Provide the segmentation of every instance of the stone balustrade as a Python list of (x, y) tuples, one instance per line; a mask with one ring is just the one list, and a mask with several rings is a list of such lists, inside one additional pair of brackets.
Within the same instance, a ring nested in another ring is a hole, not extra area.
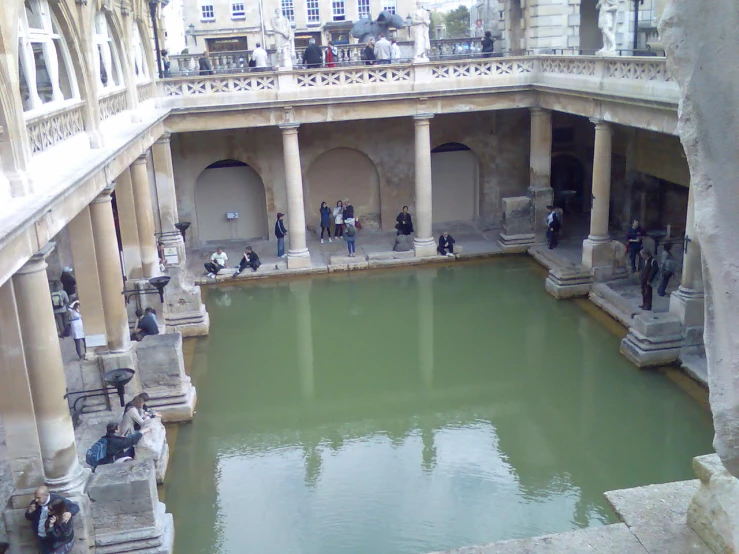
[(82, 112), (83, 102), (76, 102), (62, 108), (26, 120), (26, 124), (31, 150), (34, 154), (46, 150), (52, 146), (85, 131)]

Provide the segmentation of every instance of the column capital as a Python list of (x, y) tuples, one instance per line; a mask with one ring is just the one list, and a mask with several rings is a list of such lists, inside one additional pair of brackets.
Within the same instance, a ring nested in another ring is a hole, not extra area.
[(434, 117), (434, 113), (420, 113), (414, 115), (413, 118), (416, 125), (428, 124), (433, 117)]
[(551, 110), (540, 107), (530, 107), (529, 109), (532, 116), (544, 116), (549, 115), (551, 114)]
[(132, 165), (137, 165), (146, 164), (147, 160), (148, 152), (144, 154), (143, 154), (135, 159)]
[(590, 118), (590, 120), (595, 126), (596, 130), (607, 130), (611, 131), (612, 127), (611, 123), (599, 118)]
[(100, 193), (91, 203), (92, 204), (104, 203), (108, 203), (112, 201), (112, 194), (115, 188), (115, 181), (113, 181), (104, 189)]
[(300, 123), (290, 122), (292, 123), (284, 123), (278, 125), (283, 134), (292, 134), (297, 133), (298, 128), (300, 127)]
[(164, 132), (155, 142), (155, 144), (160, 144), (169, 143), (171, 139), (171, 133), (167, 132)]
[(45, 271), (47, 267), (46, 259), (53, 251), (55, 247), (55, 242), (50, 241), (28, 260), (16, 273), (21, 274), (29, 274), (41, 271)]

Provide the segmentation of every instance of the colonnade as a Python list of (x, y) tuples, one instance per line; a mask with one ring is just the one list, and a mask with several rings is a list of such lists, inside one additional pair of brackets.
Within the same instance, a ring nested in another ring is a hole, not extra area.
[[(46, 484), (54, 491), (72, 495), (82, 493), (89, 472), (80, 465), (69, 406), (65, 396), (67, 388), (63, 359), (54, 318), (46, 259), (54, 248), (54, 242), (49, 242), (0, 287), (0, 372), (2, 379), (0, 390), (0, 407), (16, 495), (21, 497), (40, 484)], [(123, 294), (124, 279), (111, 199), (115, 190), (126, 270), (129, 277), (148, 278), (159, 274), (159, 267), (154, 231), (154, 217), (147, 166), (147, 155), (139, 158), (70, 221), (68, 227), (83, 321), (87, 338), (100, 335), (100, 356), (120, 356), (131, 349), (128, 315)], [(162, 184), (162, 191), (169, 187), (169, 198), (175, 199), (173, 179)]]

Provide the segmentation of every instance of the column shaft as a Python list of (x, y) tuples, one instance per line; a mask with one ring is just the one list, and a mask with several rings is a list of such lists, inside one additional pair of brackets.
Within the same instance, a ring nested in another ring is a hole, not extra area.
[(137, 233), (139, 241), (143, 278), (150, 278), (159, 274), (159, 268), (155, 237), (154, 214), (151, 199), (148, 174), (145, 156), (140, 156), (130, 168), (137, 226)]
[(142, 277), (142, 264), (138, 232), (131, 173), (128, 167), (119, 176), (116, 181), (117, 185), (115, 193), (119, 225), (126, 276), (130, 279), (137, 279)]
[(431, 159), (430, 122), (433, 114), (422, 114), (414, 117), (415, 133), (415, 214), (416, 221), (414, 245), (416, 257), (431, 256), (436, 253), (435, 243), (432, 233), (432, 192)]
[(289, 248), (287, 253), (288, 259), (288, 268), (306, 267), (310, 266), (310, 255), (307, 247), (303, 192), (298, 135), (298, 124), (289, 124), (280, 126), (282, 132), (287, 200), (287, 215)]
[(546, 223), (547, 206), (553, 204), (553, 191), (551, 187), (551, 159), (552, 137), (551, 112), (540, 108), (531, 108), (530, 151), (530, 179), (528, 191), (528, 195), (533, 204), (534, 212), (534, 231), (538, 242), (545, 241), (547, 225)]
[(2, 418), (8, 457), (13, 479), (13, 484), (16, 490), (30, 489), (43, 484), (44, 474), (33, 402), (27, 371), (13, 281), (11, 280), (0, 286), (0, 358), (0, 378), (2, 382), (0, 389), (0, 414)]
[(609, 210), (611, 175), (612, 135), (612, 130), (610, 124), (599, 120), (595, 122), (595, 138), (593, 168), (592, 191), (593, 200), (591, 214), (590, 231), (589, 240), (596, 242), (604, 242), (610, 240), (608, 228), (609, 224)]
[(688, 205), (687, 208), (685, 234), (687, 239), (684, 249), (682, 268), (681, 282), (680, 287), (685, 289), (703, 292), (703, 287), (700, 243), (695, 232), (694, 219), (694, 194), (692, 185), (689, 189)]
[(13, 276), (13, 283), (27, 368), (46, 483), (53, 488), (66, 491), (77, 487), (84, 479), (84, 473), (78, 462), (74, 431), (68, 405), (65, 399), (66, 383), (64, 369), (51, 302), (45, 258), (54, 246), (50, 243)]
[(178, 251), (179, 265), (186, 268), (186, 254), (184, 241), (175, 226), (179, 221), (176, 191), (171, 150), (170, 133), (165, 133), (160, 139), (155, 142), (151, 149), (155, 175), (155, 183), (158, 201), (158, 206), (161, 223), (161, 231), (168, 234), (161, 237), (161, 241), (168, 247), (176, 247)]
[(96, 257), (105, 317), (107, 341), (109, 350), (114, 351), (124, 351), (130, 347), (129, 331), (127, 313), (122, 293), (123, 285), (118, 245), (115, 229), (111, 201), (111, 189), (106, 189), (90, 206)]
[(84, 329), (87, 336), (98, 335), (106, 336), (106, 328), (97, 262), (90, 211), (90, 207), (85, 207), (68, 225), (70, 241), (74, 264), (77, 269), (75, 275), (77, 282), (77, 290), (80, 303)]

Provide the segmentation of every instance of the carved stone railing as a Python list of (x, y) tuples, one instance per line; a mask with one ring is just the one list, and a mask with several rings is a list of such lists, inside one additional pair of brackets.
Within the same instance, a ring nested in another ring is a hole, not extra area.
[(536, 70), (536, 64), (534, 59), (496, 58), (487, 59), (456, 61), (451, 61), (435, 64), (432, 68), (432, 75), (434, 79), (454, 79), (471, 77), (525, 75), (533, 74)]
[(99, 99), (100, 115), (101, 122), (120, 113), (127, 109), (127, 92), (126, 89), (113, 93)]
[(162, 81), (164, 89), (164, 96), (173, 97), (204, 96), (202, 95), (229, 93), (245, 93), (257, 91), (274, 90), (278, 87), (276, 73), (270, 72), (240, 75), (225, 75), (170, 79)]
[(84, 132), (84, 124), (82, 112), (82, 102), (53, 112), (28, 119), (26, 123), (31, 150), (35, 154), (43, 151), (58, 143), (78, 134)]
[(413, 79), (411, 67), (406, 66), (391, 65), (364, 66), (349, 68), (341, 68), (319, 71), (310, 70), (298, 71), (294, 73), (298, 88), (309, 88), (354, 85), (367, 85), (377, 83), (390, 83), (409, 82)]
[(137, 85), (137, 95), (139, 103), (144, 102), (151, 99), (155, 97), (156, 93), (156, 87), (154, 82), (149, 82), (147, 83), (142, 83)]

